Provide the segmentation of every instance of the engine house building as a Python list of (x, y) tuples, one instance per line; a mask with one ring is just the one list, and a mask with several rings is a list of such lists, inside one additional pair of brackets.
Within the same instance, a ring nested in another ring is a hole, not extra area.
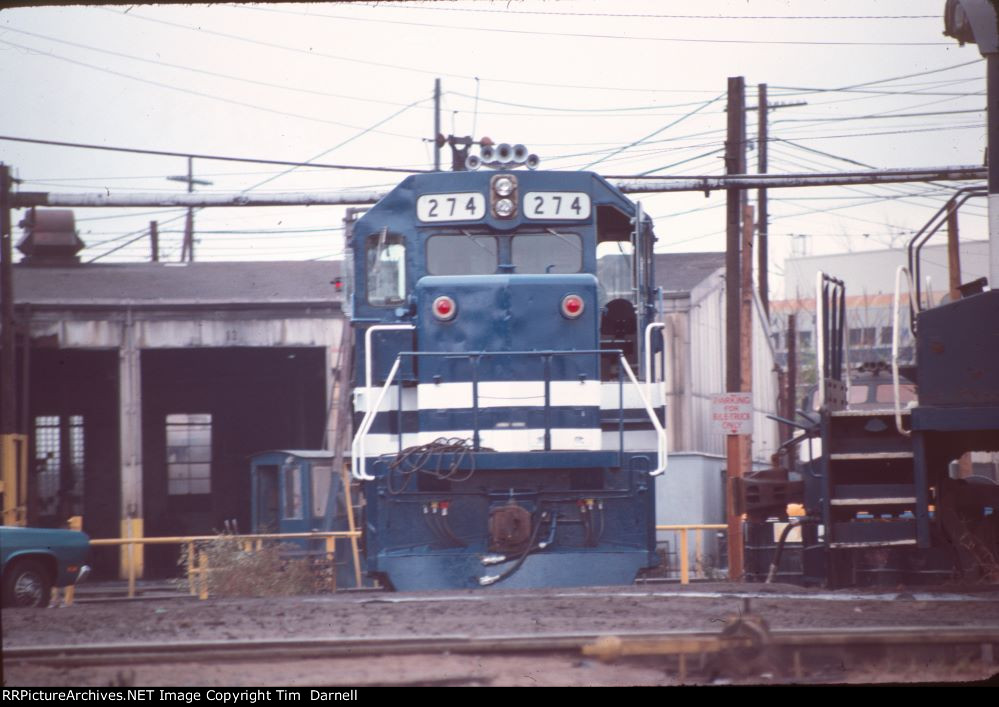
[[(343, 297), (338, 287), (339, 263), (284, 262), (80, 264), (72, 252), (51, 255), (22, 246), (28, 257), (14, 267), (15, 312), (18, 323), (17, 368), (20, 427), (29, 433), (28, 523), (34, 525), (60, 525), (71, 515), (83, 515), (83, 529), (93, 537), (211, 534), (232, 519), (246, 531), (250, 526), (249, 455), (268, 448), (321, 449), (328, 430), (327, 401), (339, 349)], [(151, 545), (145, 555), (146, 575), (173, 571), (177, 550)], [(104, 547), (95, 557), (96, 569), (105, 575), (116, 571), (117, 556)]]

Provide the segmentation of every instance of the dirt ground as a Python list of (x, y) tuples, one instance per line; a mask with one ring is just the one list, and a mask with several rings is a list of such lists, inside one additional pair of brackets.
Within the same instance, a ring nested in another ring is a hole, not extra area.
[[(766, 619), (772, 629), (917, 626), (936, 627), (995, 627), (999, 638), (999, 589), (953, 587), (925, 590), (827, 592), (784, 585), (699, 584), (694, 586), (658, 585), (607, 588), (407, 593), (352, 593), (264, 599), (214, 599), (172, 598), (78, 603), (68, 608), (4, 610), (3, 647), (77, 644), (317, 637), (424, 637), (452, 635), (483, 637), (522, 634), (589, 632), (608, 634), (664, 630), (717, 632), (727, 617), (740, 611), (748, 594), (752, 611)], [(606, 664), (576, 656), (443, 655), (324, 659), (268, 664), (173, 665), (59, 669), (36, 666), (4, 665), (5, 685), (352, 685), (395, 684), (544, 685), (666, 685), (720, 678), (684, 678), (667, 659), (630, 660)], [(984, 679), (999, 670), (999, 666), (974, 662), (948, 666), (910, 662), (893, 666), (844, 670), (835, 681), (959, 681)], [(749, 677), (749, 681), (761, 683), (788, 681), (779, 669)]]

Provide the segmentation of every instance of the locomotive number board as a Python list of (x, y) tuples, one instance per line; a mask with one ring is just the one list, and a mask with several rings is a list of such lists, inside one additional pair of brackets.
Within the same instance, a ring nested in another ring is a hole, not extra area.
[(425, 194), (417, 198), (417, 218), (423, 222), (438, 222), (475, 220), (483, 218), (486, 212), (485, 198), (483, 194), (473, 192), (459, 193)]
[(523, 200), (523, 213), (526, 218), (538, 220), (547, 219), (570, 220), (584, 220), (590, 218), (591, 206), (589, 195), (584, 192), (527, 192)]

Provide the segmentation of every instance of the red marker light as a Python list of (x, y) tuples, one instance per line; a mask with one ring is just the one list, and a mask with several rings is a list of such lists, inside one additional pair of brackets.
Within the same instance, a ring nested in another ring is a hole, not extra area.
[(561, 303), (561, 312), (566, 318), (573, 319), (578, 318), (584, 310), (584, 302), (582, 298), (575, 294), (565, 295)]
[(447, 296), (440, 296), (435, 299), (432, 305), (432, 310), (435, 317), (442, 321), (447, 321), (452, 319), (456, 314), (456, 304), (453, 299)]

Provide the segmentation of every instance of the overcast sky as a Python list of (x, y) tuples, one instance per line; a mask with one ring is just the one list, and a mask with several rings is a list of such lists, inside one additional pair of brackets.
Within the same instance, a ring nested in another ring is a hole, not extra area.
[[(548, 169), (592, 169), (603, 174), (721, 174), (727, 76), (745, 76), (748, 104), (755, 107), (757, 83), (768, 83), (771, 102), (808, 102), (771, 111), (770, 172), (776, 173), (954, 165), (981, 165), (985, 146), (985, 66), (975, 45), (962, 47), (942, 34), (944, 0), (617, 2), (550, 1), (515, 2), (340, 3), (20, 8), (0, 12), (0, 135), (196, 153), (423, 169), (432, 167), (433, 80), (443, 80), (443, 132), (526, 144)], [(772, 277), (777, 285), (793, 241), (812, 254), (900, 246), (948, 196), (946, 184), (771, 191)], [(197, 213), (198, 260), (336, 258), (342, 249), (340, 208), (216, 209)], [(0, 141), (0, 159), (13, 167), (24, 191), (184, 191), (166, 177), (186, 173), (186, 159), (130, 155)], [(281, 176), (282, 168), (196, 160), (194, 173), (220, 192), (315, 191), (389, 187), (405, 174), (303, 168)], [(104, 256), (158, 219), (167, 259), (178, 259), (182, 210), (76, 210), (86, 259), (147, 259), (145, 239)], [(724, 250), (724, 194), (662, 194), (641, 197), (656, 222), (660, 251)], [(962, 211), (962, 237), (986, 238), (985, 203)], [(756, 135), (756, 113), (750, 113), (748, 133)], [(756, 149), (747, 158), (755, 172)]]

